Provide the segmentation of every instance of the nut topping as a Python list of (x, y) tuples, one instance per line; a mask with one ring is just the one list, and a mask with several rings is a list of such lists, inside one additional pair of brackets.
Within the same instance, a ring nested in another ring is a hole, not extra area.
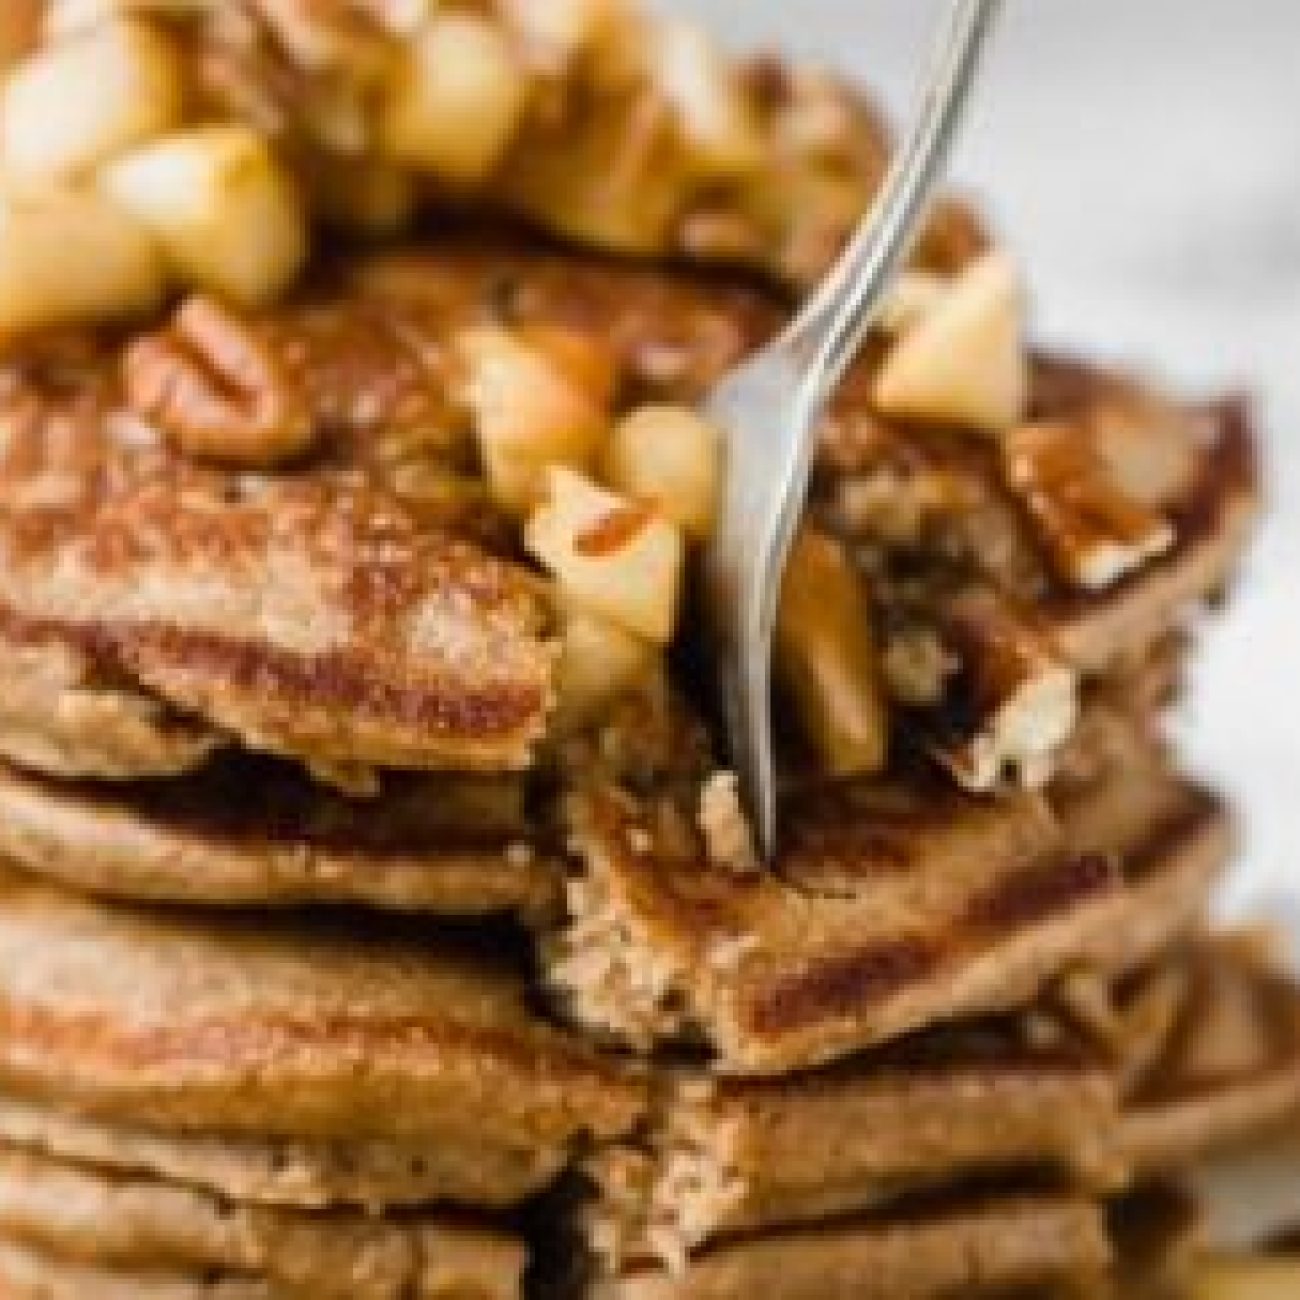
[(1063, 661), (1032, 619), (992, 592), (977, 591), (953, 601), (944, 632), (962, 664), (959, 686), (963, 698), (954, 709), (954, 738), (938, 740), (935, 754), (965, 788), (977, 792), (989, 792), (1011, 776), (1030, 786), (1039, 785), (1050, 771), (1053, 758), (1074, 732), (1079, 712), (1078, 674)]
[(270, 467), (305, 452), (312, 444), (316, 430), (311, 406), (287, 375), (279, 359), (246, 323), (208, 298), (194, 298), (179, 309), (168, 332), (143, 338), (128, 351), (125, 361), (125, 381), (129, 403), (142, 416), (160, 425), (180, 450), (197, 457), (244, 467)]
[(1087, 590), (1103, 590), (1168, 550), (1176, 539), (1168, 520), (1124, 493), (1085, 429), (1065, 421), (1024, 424), (1008, 434), (1003, 445), (1004, 474), (1035, 522), (1061, 577)]

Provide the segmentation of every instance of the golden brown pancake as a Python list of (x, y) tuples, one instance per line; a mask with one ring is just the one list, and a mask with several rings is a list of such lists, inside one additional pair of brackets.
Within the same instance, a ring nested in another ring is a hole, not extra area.
[(647, 1268), (594, 1284), (587, 1294), (594, 1300), (735, 1300), (778, 1292), (783, 1300), (936, 1300), (949, 1296), (1000, 1297), (1022, 1292), (1036, 1296), (1060, 1286), (1070, 1296), (1103, 1284), (1111, 1262), (1111, 1249), (1100, 1209), (1087, 1199), (1046, 1195), (956, 1199), (950, 1206), (894, 1217), (841, 1220), (817, 1227), (769, 1234), (722, 1245), (677, 1272)]
[(315, 785), (290, 765), (227, 756), (195, 774), (176, 779), (115, 785), (59, 781), (0, 766), (0, 858), (89, 892), (134, 899), (226, 906), (243, 904), (362, 903), (383, 908), (472, 916), (511, 912), (536, 922), (559, 912), (562, 874), (553, 852), (536, 840), (521, 782), (512, 777), (412, 776), (391, 778), (376, 799), (351, 800)]
[(1118, 1141), (1118, 1090), (1113, 1070), (1078, 1044), (1039, 1048), (1027, 1042), (1021, 1026), (1007, 1023), (932, 1033), (890, 1052), (872, 1054), (820, 1072), (761, 1082), (689, 1074), (665, 1079), (651, 1125), (631, 1141), (599, 1152), (585, 1165), (596, 1189), (580, 1220), (587, 1245), (613, 1272), (658, 1259), (671, 1267), (719, 1237), (756, 1234), (892, 1206), (919, 1192), (1000, 1176), (1050, 1177), (1090, 1192), (1115, 1190), (1125, 1179)]
[[(344, 926), (278, 925), (262, 917), (219, 921), (94, 904), (7, 876), (0, 883), (0, 1083), (17, 1098), (123, 1127), (171, 1135), (384, 1144), (436, 1149), (442, 1134), (450, 1139), (447, 1169), (454, 1176), (467, 1145), (478, 1148), (489, 1168), (502, 1170), (516, 1193), (531, 1173), (545, 1179), (583, 1138), (612, 1138), (635, 1124), (642, 1106), (641, 1088), (620, 1066), (540, 1021), (527, 1005), (523, 983), (507, 966), (424, 935), (422, 944), (385, 933), (359, 939), (355, 919)], [(472, 1186), (445, 1188), (450, 1200), (480, 1193), (482, 1179), (471, 1175)]]
[[(490, 321), (510, 327), (560, 326), (608, 350), (620, 376), (619, 401), (692, 400), (781, 324), (785, 305), (741, 284), (525, 250), (517, 244), (449, 242), (438, 251), (355, 258), (319, 275), (298, 300), (246, 321), (206, 303), (189, 303), (166, 328), (127, 342), (132, 381), (123, 388), (118, 341), (34, 341), (9, 356), (0, 377), (0, 681), (16, 684), (8, 716), (0, 693), (0, 749), (15, 761), (61, 775), (154, 776), (197, 766), (216, 746), (237, 744), (298, 759), (335, 781), (360, 780), (373, 767), (503, 769), (527, 764), (548, 723), (552, 659), (547, 602), (500, 518), (471, 487), (474, 450), (456, 394), (453, 340), (465, 326)], [(1240, 406), (1189, 410), (1114, 376), (1042, 360), (1036, 368), (1036, 414), (1070, 424), (1173, 529), (1173, 548), (1111, 589), (1084, 593), (1059, 577), (988, 440), (955, 429), (891, 424), (871, 409), (876, 350), (870, 349), (828, 419), (811, 515), (863, 557), (889, 653), (894, 638), (937, 637), (957, 670), (932, 702), (900, 706), (899, 731), (978, 784), (997, 778), (1014, 755), (987, 755), (973, 774), (969, 756), (1021, 680), (1003, 681), (996, 647), (1023, 642), (1029, 658), (1095, 673), (1146, 650), (1229, 578), (1258, 498), (1249, 427)], [(315, 434), (312, 454), (263, 475), (202, 466), (169, 449), (200, 416), (244, 429), (265, 409), (297, 412)], [(257, 375), (248, 403), (230, 403), (232, 357)]]
[(513, 1207), (556, 1180), (563, 1172), (570, 1153), (558, 1147), (535, 1146), (531, 1149), (494, 1143), (474, 1133), (440, 1133), (428, 1139), (306, 1138), (152, 1128), (101, 1120), (7, 1094), (0, 1096), (0, 1142), (60, 1160), (207, 1189), (231, 1200), (300, 1209), (415, 1207), (449, 1201), (492, 1209)]
[(282, 1300), (442, 1300), (467, 1296), (479, 1300), (514, 1300), (521, 1295), (525, 1248), (514, 1235), (481, 1222), (430, 1213), (388, 1218), (356, 1212), (312, 1214), (248, 1207), (174, 1184), (104, 1174), (86, 1168), (6, 1151), (0, 1153), (0, 1292), (6, 1296), (160, 1296), (264, 1296)]
[(582, 1023), (642, 1047), (673, 1039), (704, 1040), (727, 1072), (768, 1075), (813, 1066), (927, 1026), (1027, 1005), (1044, 986), (1075, 965), (1094, 965), (1105, 976), (1144, 966), (1192, 927), (1232, 846), (1231, 823), (1218, 800), (1179, 781), (1144, 728), (1117, 720), (1095, 762), (1044, 796), (969, 799), (944, 786), (853, 786), (791, 800), (785, 817), (786, 843), (772, 874), (742, 875), (712, 869), (684, 811), (605, 789), (574, 799), (574, 835), (585, 856), (586, 874), (570, 883), (571, 924), (548, 948), (550, 976)]
[(127, 420), (105, 356), (70, 379), (45, 355), (30, 365), (11, 361), (4, 379), (0, 476), (6, 488), (0, 519), (0, 627), (6, 645), (25, 654), (79, 652), (107, 675), (262, 749), (305, 757), (318, 765), (521, 767), (545, 723), (551, 655), (543, 640), (543, 614), (529, 578), (506, 564), (425, 528), (388, 495), (327, 474), (237, 479), (170, 455), (153, 434)]

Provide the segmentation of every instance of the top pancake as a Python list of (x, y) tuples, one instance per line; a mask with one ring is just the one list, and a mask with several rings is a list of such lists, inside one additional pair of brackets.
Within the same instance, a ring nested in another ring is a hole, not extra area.
[[(449, 376), (451, 341), (470, 323), (558, 324), (611, 348), (626, 395), (690, 401), (780, 324), (781, 304), (733, 284), (504, 247), (449, 244), (437, 252), (355, 261), (321, 278), (305, 299), (250, 322), (219, 312), (216, 329), (197, 339), (179, 323), (146, 341), (188, 400), (225, 401), (227, 418), (252, 420), (255, 400), (305, 407), (318, 432), (314, 454), (272, 473), (237, 473), (188, 460), (127, 396), (114, 340), (35, 340), (7, 355), (0, 385), (0, 748), (13, 761), (61, 775), (125, 778), (175, 774), (203, 763), (215, 747), (237, 744), (294, 758), (345, 784), (373, 768), (505, 769), (529, 765), (546, 730), (553, 683), (546, 594), (482, 499), (429, 491), (429, 481), (464, 480), (474, 454)], [(917, 562), (942, 556), (943, 577), (921, 594), (920, 616), (942, 632), (961, 624), (959, 652), (972, 656), (952, 698), (911, 715), (907, 726), (954, 765), (996, 704), (964, 695), (990, 644), (1011, 630), (1058, 649), (1095, 672), (1157, 640), (1186, 607), (1227, 582), (1255, 507), (1256, 486), (1249, 431), (1239, 408), (1185, 412), (1111, 376), (1041, 363), (1036, 407), (1111, 442), (1135, 443), (1166, 467), (1155, 479), (1178, 540), (1172, 551), (1112, 589), (1085, 595), (1058, 582), (986, 448), (956, 431), (891, 427), (870, 409), (870, 355), (827, 422), (814, 515), (887, 568), (909, 575), (907, 607), (895, 609), (890, 580), (880, 582), (881, 621), (915, 623)], [(982, 505), (927, 524), (924, 537), (898, 536), (873, 516), (843, 506), (885, 475), (903, 502), (955, 480)], [(274, 385), (230, 403), (231, 356), (255, 360)]]

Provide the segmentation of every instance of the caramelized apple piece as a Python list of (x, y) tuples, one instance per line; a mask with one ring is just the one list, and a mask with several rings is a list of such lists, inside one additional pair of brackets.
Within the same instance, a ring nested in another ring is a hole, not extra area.
[(296, 276), (307, 256), (308, 237), (304, 207), (295, 187), (259, 134), (243, 126), (211, 126), (172, 134), (116, 161), (103, 173), (102, 184), (109, 196), (154, 233), (178, 277), (187, 285), (210, 292), (238, 306), (255, 307), (272, 303)]
[(606, 453), (603, 473), (609, 485), (632, 498), (652, 503), (694, 539), (705, 540), (711, 533), (716, 512), (721, 468), (718, 430), (689, 408), (665, 405), (649, 405), (632, 412), (614, 428)]
[(885, 766), (888, 744), (888, 719), (870, 610), (863, 585), (839, 541), (806, 527), (796, 539), (785, 575), (777, 621), (775, 649), (775, 668), (797, 711), (804, 730), (830, 772), (838, 776), (875, 773)]
[(994, 253), (981, 258), (950, 283), (950, 287), (918, 321), (898, 339), (884, 361), (876, 381), (875, 400), (881, 412), (895, 417), (951, 423), (998, 433), (1012, 426), (1024, 416), (1028, 389), (1028, 368), (1024, 339), (1024, 306), (1019, 276), (1007, 257)]
[(572, 470), (556, 466), (548, 471), (548, 498), (530, 518), (525, 535), (528, 548), (556, 578), (563, 593), (575, 607), (596, 613), (656, 645), (667, 645), (675, 633), (686, 546), (681, 531), (652, 507), (612, 493)]
[(95, 167), (182, 124), (184, 85), (180, 51), (163, 31), (141, 20), (107, 22), (28, 56), (7, 78), (0, 101), (0, 153), (7, 182), (18, 187), (39, 186), (87, 174)]
[(160, 306), (167, 286), (163, 259), (147, 230), (96, 192), (51, 191), (34, 198), (0, 201), (0, 330), (5, 333), (71, 324), (114, 320), (146, 313)]
[(557, 464), (580, 470), (590, 464), (606, 434), (608, 420), (600, 402), (609, 392), (607, 381), (580, 354), (583, 345), (576, 335), (563, 344), (551, 331), (547, 336), (518, 334), (492, 325), (466, 331), (458, 343), (465, 374), (465, 399), (472, 413), (484, 468), (492, 495), (504, 509), (523, 515), (536, 505), (545, 487), (547, 469)]

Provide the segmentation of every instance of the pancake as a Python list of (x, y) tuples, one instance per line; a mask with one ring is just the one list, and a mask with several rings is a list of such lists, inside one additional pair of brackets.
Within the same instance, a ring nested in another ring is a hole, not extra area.
[(6, 500), (0, 516), (0, 625), (5, 643), (29, 656), (43, 650), (89, 656), (97, 670), (264, 750), (300, 755), (321, 765), (520, 767), (545, 724), (551, 656), (542, 638), (543, 616), (529, 578), (511, 567), (424, 528), (388, 496), (321, 476), (236, 481), (168, 453), (148, 432), (125, 423), (107, 354), (89, 365), (89, 378), (66, 380), (62, 358), (10, 359), (4, 379), (0, 473)]
[[(126, 340), (30, 341), (7, 357), (0, 379), (0, 684), (15, 687), (10, 715), (0, 704), (0, 753), (59, 776), (151, 777), (195, 768), (217, 747), (236, 745), (290, 757), (336, 783), (365, 786), (376, 768), (501, 770), (529, 765), (548, 729), (552, 691), (551, 604), (477, 475), (470, 417), (458, 396), (455, 342), (468, 325), (561, 329), (603, 356), (617, 374), (615, 416), (634, 401), (695, 401), (721, 373), (780, 328), (783, 302), (737, 283), (531, 251), (516, 244), (449, 240), (439, 251), (355, 257), (321, 269), (298, 300), (246, 319), (203, 299), (189, 301), (165, 327)], [(933, 753), (964, 783), (983, 789), (1029, 765), (1038, 776), (1070, 729), (1072, 679), (1138, 656), (1228, 581), (1255, 512), (1258, 488), (1247, 414), (1239, 405), (1188, 409), (1121, 378), (1080, 368), (1068, 384), (1057, 361), (1036, 363), (1034, 413), (1060, 423), (1112, 465), (1111, 478), (1170, 533), (1171, 547), (1110, 588), (1083, 591), (1053, 570), (1024, 493), (1040, 503), (1049, 487), (1011, 483), (988, 439), (957, 430), (884, 421), (871, 402), (880, 349), (870, 347), (827, 419), (810, 519), (849, 545), (864, 567), (884, 638), (899, 746)], [(311, 435), (309, 453), (260, 473), (175, 449), (257, 441), (260, 410), (292, 411)], [(927, 693), (909, 664), (917, 638), (954, 669)], [(224, 391), (238, 357), (264, 406), (239, 409)], [(1044, 739), (1043, 752), (1019, 753), (1026, 732)]]
[[(277, 925), (264, 918), (214, 920), (96, 905), (11, 876), (0, 881), (0, 1084), (17, 1098), (109, 1123), (166, 1134), (354, 1141), (437, 1149), (441, 1135), (449, 1136), (449, 1176), (472, 1143), (488, 1168), (507, 1170), (509, 1190), (518, 1191), (527, 1169), (546, 1174), (585, 1138), (613, 1138), (638, 1122), (642, 1090), (621, 1066), (542, 1022), (528, 1008), (523, 982), (508, 966), (424, 934), (422, 943), (378, 931), (368, 940), (355, 936), (359, 926)], [(472, 1172), (472, 1187), (446, 1187), (450, 1199), (481, 1193), (483, 1178)]]
[(1118, 1090), (1112, 1069), (1079, 1047), (1035, 1048), (1016, 1024), (992, 1024), (926, 1035), (891, 1052), (878, 1053), (817, 1073), (758, 1083), (687, 1074), (665, 1081), (651, 1124), (632, 1141), (598, 1153), (584, 1166), (596, 1189), (582, 1211), (581, 1226), (588, 1248), (613, 1272), (656, 1259), (677, 1268), (713, 1240), (878, 1210), (925, 1191), (1004, 1176), (1048, 1177), (1091, 1192), (1113, 1191), (1125, 1182), (1118, 1141)]
[(24, 767), (60, 776), (105, 779), (178, 775), (198, 768), (226, 742), (206, 726), (176, 713), (157, 699), (108, 681), (99, 673), (93, 656), (70, 645), (8, 646), (0, 666), (4, 688), (0, 695), (0, 751)]
[(1124, 1142), (1134, 1168), (1147, 1173), (1186, 1168), (1208, 1157), (1219, 1157), (1258, 1141), (1271, 1130), (1300, 1117), (1300, 989), (1250, 938), (1227, 938), (1194, 947), (1184, 958), (1187, 994), (1160, 1054), (1134, 1082), (1126, 1106)]
[(950, 1296), (1007, 1297), (1013, 1294), (1041, 1295), (1059, 1286), (1065, 1295), (1082, 1296), (1102, 1286), (1111, 1262), (1110, 1246), (1099, 1207), (1087, 1200), (1047, 1195), (956, 1200), (950, 1205), (885, 1219), (842, 1220), (817, 1227), (770, 1234), (722, 1245), (677, 1273), (646, 1269), (594, 1284), (586, 1294), (593, 1300), (729, 1300), (768, 1294), (778, 1278), (782, 1300), (938, 1300)]
[(119, 1177), (26, 1155), (0, 1152), (0, 1289), (8, 1296), (258, 1296), (287, 1300), (445, 1300), (452, 1296), (488, 1300), (514, 1300), (521, 1295), (526, 1248), (511, 1234), (471, 1220), (426, 1213), (387, 1219), (360, 1213), (309, 1214), (241, 1206), (205, 1193), (153, 1181)]
[(1149, 964), (1194, 924), (1232, 847), (1231, 823), (1218, 800), (1179, 781), (1146, 731), (1116, 718), (1095, 765), (1043, 796), (972, 799), (944, 786), (847, 786), (789, 802), (786, 843), (772, 874), (742, 875), (709, 868), (706, 850), (691, 830), (694, 812), (602, 788), (573, 801), (574, 834), (587, 870), (569, 885), (571, 925), (547, 946), (549, 976), (580, 1023), (644, 1049), (672, 1039), (706, 1042), (724, 1072), (770, 1075), (813, 1066), (925, 1027), (1023, 1006), (1060, 974), (1082, 964), (1109, 976)]
[(416, 1207), (449, 1201), (488, 1209), (512, 1208), (555, 1181), (563, 1173), (569, 1153), (556, 1146), (511, 1147), (468, 1133), (441, 1133), (428, 1139), (300, 1138), (212, 1132), (181, 1132), (109, 1122), (0, 1094), (0, 1140), (17, 1148), (64, 1161), (206, 1189), (230, 1200), (300, 1209)]
[(59, 782), (0, 765), (0, 859), (89, 892), (133, 899), (208, 905), (358, 903), (396, 910), (471, 916), (512, 913), (537, 923), (560, 910), (562, 873), (554, 854), (535, 842), (520, 782), (512, 778), (421, 777), (393, 778), (376, 799), (352, 800), (327, 791), (287, 765), (228, 757), (186, 778), (105, 787), (91, 782)]

